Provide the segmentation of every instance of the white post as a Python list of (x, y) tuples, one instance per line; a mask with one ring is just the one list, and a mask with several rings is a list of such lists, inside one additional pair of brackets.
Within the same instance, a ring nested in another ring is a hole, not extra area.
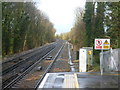
[(71, 56), (70, 47), (70, 43), (68, 43), (68, 52), (69, 60), (69, 64), (72, 65), (72, 63), (71, 58), (72, 60)]

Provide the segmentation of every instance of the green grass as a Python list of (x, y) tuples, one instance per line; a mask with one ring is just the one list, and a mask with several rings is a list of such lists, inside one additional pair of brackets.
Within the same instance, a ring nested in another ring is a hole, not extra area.
[(100, 70), (100, 65), (96, 63), (95, 62), (91, 68), (90, 66), (90, 71), (88, 72), (99, 72)]

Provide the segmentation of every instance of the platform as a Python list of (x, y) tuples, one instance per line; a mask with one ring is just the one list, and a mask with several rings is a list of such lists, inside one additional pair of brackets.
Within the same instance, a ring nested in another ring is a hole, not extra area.
[(38, 88), (119, 88), (120, 81), (119, 81), (120, 79), (120, 75), (117, 73), (104, 73), (104, 75), (100, 76), (102, 75), (98, 72), (87, 72), (83, 73), (85, 72), (80, 73), (78, 72), (79, 73), (69, 72), (64, 72), (62, 73), (47, 73), (43, 80), (39, 86)]

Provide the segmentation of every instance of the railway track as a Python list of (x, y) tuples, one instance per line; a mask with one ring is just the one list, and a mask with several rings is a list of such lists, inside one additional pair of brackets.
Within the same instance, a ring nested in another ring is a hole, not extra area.
[[(45, 45), (38, 48), (36, 48), (26, 51), (25, 51), (16, 55), (11, 56), (11, 57), (1, 63), (4, 64), (9, 63), (19, 59), (21, 60), (20, 56), (21, 57), (24, 57), (25, 55), (25, 57), (30, 54), (43, 49), (44, 48), (48, 46), (49, 45)], [(54, 43), (54, 42), (50, 44), (51, 45), (55, 44)]]
[(42, 76), (38, 82), (37, 83), (35, 87), (34, 86), (35, 90), (37, 90), (38, 87), (41, 82), (46, 74), (50, 71), (53, 65), (57, 59), (64, 46), (63, 44), (53, 59), (53, 63), (52, 61), (50, 64), (44, 72)]
[[(28, 57), (25, 59), (21, 61), (17, 62), (17, 64), (14, 64), (8, 68), (4, 70), (2, 75), (4, 76), (2, 77), (5, 78), (10, 75), (9, 74), (9, 73), (13, 74), (8, 78), (4, 80), (4, 79), (3, 80), (2, 86), (3, 90), (9, 88), (13, 85), (19, 80), (27, 74), (34, 66), (44, 58), (51, 52), (54, 50), (55, 46), (56, 45), (52, 45), (52, 47), (50, 44), (50, 46), (44, 49), (39, 52), (35, 53), (34, 55), (29, 57), (28, 59)], [(35, 58), (34, 59), (34, 60), (31, 59)], [(16, 73), (13, 73), (14, 71)], [(42, 56), (41, 54), (42, 52)], [(16, 69), (17, 67), (17, 71)], [(13, 72), (11, 72), (12, 70)]]
[(40, 53), (41, 56), (45, 54), (43, 52), (47, 50), (48, 50), (48, 52), (56, 46), (52, 45), (49, 45), (49, 47), (46, 46), (46, 47), (43, 48), (45, 49), (41, 48), (38, 50), (36, 50), (30, 53), (27, 53), (27, 56), (26, 54), (22, 56), (15, 58), (12, 60), (5, 62), (4, 63), (3, 65), (2, 63), (3, 70), (2, 71), (2, 75), (4, 75), (10, 72), (14, 69), (18, 67), (20, 65), (29, 61), (31, 57), (32, 58), (33, 58), (39, 55)]
[[(24, 63), (25, 64), (21, 66), (22, 71), (21, 71), (17, 69), (16, 71), (16, 68), (11, 70), (15, 71), (15, 73), (12, 72), (12, 76), (11, 76), (5, 80), (3, 80), (2, 86), (2, 90), (5, 90), (11, 88), (13, 86), (24, 77), (25, 77), (25, 75), (29, 73), (34, 67), (44, 59), (52, 52), (53, 52), (56, 46), (60, 47), (58, 46), (60, 45), (56, 45), (59, 43), (54, 44), (51, 48), (52, 49), (49, 48), (48, 52), (47, 49), (42, 49), (45, 51), (42, 51), (43, 54), (44, 55), (38, 58), (35, 59), (38, 59), (33, 62), (35, 63), (32, 62), (30, 66), (30, 63), (32, 61), (29, 60), (27, 61), (31, 61), (30, 62)], [(47, 72), (49, 72), (50, 69), (55, 61), (59, 55), (59, 54), (61, 51), (63, 47), (63, 46), (61, 43), (62, 46), (58, 52), (57, 53), (53, 60), (53, 61), (48, 67), (45, 71), (42, 77), (36, 85), (35, 88), (37, 88), (37, 87)], [(40, 54), (37, 54), (33, 57), (32, 58), (38, 57), (36, 56), (40, 56)], [(26, 68), (26, 63), (28, 65)], [(20, 67), (19, 65), (18, 69)]]

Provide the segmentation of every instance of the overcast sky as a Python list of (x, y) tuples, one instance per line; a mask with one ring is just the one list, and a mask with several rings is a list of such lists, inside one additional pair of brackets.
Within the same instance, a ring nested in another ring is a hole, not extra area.
[(70, 30), (73, 26), (74, 23), (75, 13), (74, 13), (76, 8), (79, 7), (80, 7), (84, 8), (85, 4), (85, 0), (40, 0), (40, 5), (37, 7), (40, 9), (44, 12), (46, 13), (50, 20), (54, 25), (54, 27), (57, 31), (56, 30), (56, 34), (58, 34), (70, 31)]

